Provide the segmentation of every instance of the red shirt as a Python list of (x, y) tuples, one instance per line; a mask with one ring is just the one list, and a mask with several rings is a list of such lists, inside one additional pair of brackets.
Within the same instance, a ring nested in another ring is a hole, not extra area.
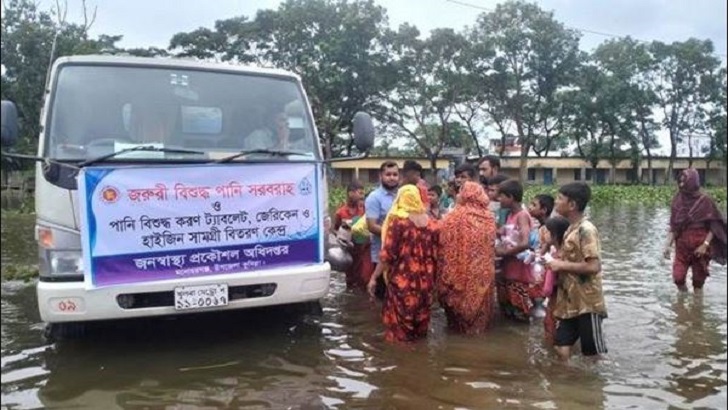
[(345, 223), (351, 227), (353, 219), (358, 216), (363, 216), (365, 213), (364, 205), (361, 201), (358, 206), (355, 210), (350, 207), (348, 203), (343, 205), (337, 210), (335, 214), (340, 222)]

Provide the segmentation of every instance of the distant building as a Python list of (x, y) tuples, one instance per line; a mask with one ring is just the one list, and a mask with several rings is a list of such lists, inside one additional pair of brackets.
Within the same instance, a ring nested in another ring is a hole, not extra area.
[[(332, 177), (335, 183), (344, 185), (356, 179), (365, 184), (375, 184), (379, 182), (380, 165), (386, 161), (395, 161), (401, 168), (405, 160), (412, 159), (418, 162), (424, 169), (425, 178), (431, 180), (435, 178), (431, 169), (431, 164), (429, 160), (425, 158), (405, 157), (370, 157), (362, 159), (340, 162), (335, 162), (331, 164)], [(439, 158), (436, 165), (438, 170), (449, 170), (452, 160), (447, 158)]]
[[(527, 184), (547, 185), (560, 184), (576, 181), (584, 181), (595, 184), (607, 184), (613, 181), (618, 184), (631, 183), (644, 183), (665, 184), (669, 158), (662, 156), (652, 158), (652, 171), (648, 167), (648, 161), (644, 158), (635, 169), (630, 160), (620, 160), (614, 167), (606, 160), (600, 160), (595, 169), (582, 158), (552, 156), (538, 158), (528, 157)], [(405, 159), (415, 159), (424, 167), (426, 178), (431, 181), (437, 176), (438, 181), (452, 176), (453, 159), (439, 158), (436, 165), (439, 172), (432, 174), (430, 161), (424, 158), (406, 158), (402, 157), (386, 158), (368, 157), (370, 158), (341, 162), (331, 163), (331, 176), (335, 184), (345, 184), (356, 178), (365, 183), (373, 184), (379, 181), (379, 165), (386, 160), (392, 160), (402, 165)], [(702, 158), (692, 160), (692, 166), (698, 171), (703, 184), (726, 186), (726, 168), (718, 161), (709, 162)], [(512, 178), (518, 178), (520, 159), (514, 156), (501, 158), (501, 172)], [(687, 157), (677, 157), (672, 171), (676, 174), (691, 165)]]
[(507, 136), (505, 139), (505, 145), (502, 138), (491, 138), (489, 141), (489, 152), (495, 155), (500, 155), (502, 151), (502, 156), (515, 156), (520, 155), (521, 150), (521, 146), (518, 142), (518, 138), (515, 136)]

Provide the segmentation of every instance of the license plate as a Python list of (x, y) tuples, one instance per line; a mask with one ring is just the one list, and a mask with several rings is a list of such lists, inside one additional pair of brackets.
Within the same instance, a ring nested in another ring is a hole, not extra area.
[(225, 306), (228, 306), (228, 288), (227, 284), (213, 284), (209, 285), (176, 287), (174, 290), (175, 304), (175, 310), (181, 310), (198, 309)]

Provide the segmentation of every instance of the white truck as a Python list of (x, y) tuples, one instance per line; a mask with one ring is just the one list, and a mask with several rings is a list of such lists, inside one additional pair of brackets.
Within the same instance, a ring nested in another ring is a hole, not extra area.
[[(286, 304), (318, 302), (328, 291), (331, 268), (325, 257), (325, 221), (327, 217), (327, 169), (309, 103), (299, 77), (286, 71), (206, 63), (199, 61), (118, 56), (75, 56), (58, 58), (51, 69), (43, 107), (37, 157), (21, 156), (37, 161), (35, 182), (36, 234), (39, 250), (38, 306), (42, 320), (62, 334), (88, 321), (130, 318)], [(353, 119), (354, 143), (364, 153), (373, 145), (374, 132), (370, 116), (359, 112)], [(2, 145), (9, 148), (18, 138), (17, 114), (13, 102), (2, 101)]]

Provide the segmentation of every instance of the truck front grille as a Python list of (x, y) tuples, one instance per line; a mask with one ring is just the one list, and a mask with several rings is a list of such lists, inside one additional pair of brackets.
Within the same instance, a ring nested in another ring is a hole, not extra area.
[[(170, 307), (174, 306), (174, 291), (164, 291), (162, 292), (132, 293), (117, 295), (117, 304), (123, 309), (127, 310), (154, 307)], [(228, 287), (228, 297), (229, 301), (263, 297), (267, 297), (273, 295), (277, 287), (276, 283), (267, 283), (263, 284)]]

